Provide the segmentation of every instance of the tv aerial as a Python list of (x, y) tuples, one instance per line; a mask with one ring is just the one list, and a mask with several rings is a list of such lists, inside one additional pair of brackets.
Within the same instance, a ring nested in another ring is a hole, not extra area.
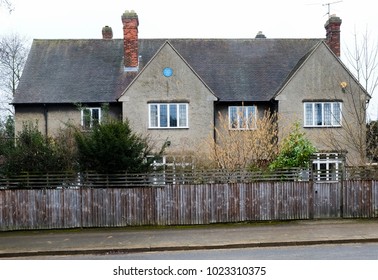
[(344, 1), (334, 1), (336, 2), (323, 3), (322, 6), (327, 6), (328, 8), (328, 12), (324, 15), (328, 15), (329, 18), (331, 15), (331, 5), (336, 4)]

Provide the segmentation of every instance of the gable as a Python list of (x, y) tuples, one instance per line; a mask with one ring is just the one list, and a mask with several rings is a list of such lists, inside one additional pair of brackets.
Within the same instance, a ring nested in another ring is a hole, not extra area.
[[(162, 101), (171, 102), (179, 100), (204, 99), (214, 101), (218, 99), (211, 91), (211, 90), (169, 42), (165, 42), (148, 64), (143, 69), (134, 80), (127, 88), (119, 99), (120, 102), (132, 99), (135, 103), (137, 97), (142, 103), (146, 101)], [(170, 76), (166, 76), (164, 71), (168, 69), (173, 72)]]
[[(139, 133), (147, 133), (154, 141), (159, 146), (169, 141), (169, 151), (180, 152), (186, 149), (190, 150), (199, 149), (213, 131), (214, 111), (214, 103), (217, 98), (191, 67), (175, 49), (169, 42), (165, 42), (163, 45), (151, 59), (134, 80), (119, 99), (122, 105), (123, 118), (128, 120), (133, 130)], [(171, 69), (171, 75), (165, 73), (165, 69)], [(185, 120), (182, 124), (180, 120)]]
[(299, 98), (300, 100), (321, 99), (332, 99), (347, 100), (348, 96), (342, 90), (340, 84), (345, 81), (348, 85), (349, 91), (355, 94), (361, 95), (365, 98), (370, 98), (367, 93), (345, 66), (332, 52), (323, 42), (315, 48), (297, 68), (292, 74), (280, 91), (276, 95), (275, 99), (279, 101), (286, 100), (295, 100)]

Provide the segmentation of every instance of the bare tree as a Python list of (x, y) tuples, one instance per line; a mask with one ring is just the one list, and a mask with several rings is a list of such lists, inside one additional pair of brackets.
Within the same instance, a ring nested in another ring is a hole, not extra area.
[[(354, 34), (354, 44), (352, 49), (347, 48), (346, 57), (349, 65), (356, 76), (356, 77), (359, 82), (372, 97), (377, 89), (378, 85), (378, 41), (373, 40), (369, 34), (367, 27), (364, 33), (358, 36), (356, 31)], [(371, 159), (378, 157), (376, 149), (369, 152), (369, 148), (374, 146), (374, 143), (369, 143), (376, 140), (372, 137), (368, 137), (373, 134), (369, 131), (365, 131), (365, 127), (368, 130), (373, 128), (374, 126), (365, 125), (371, 121), (367, 111), (368, 107), (368, 103), (360, 104), (357, 101), (354, 105), (362, 107), (365, 111), (363, 115), (364, 119), (358, 120), (363, 131), (358, 134), (367, 136), (365, 141), (360, 140), (360, 151), (369, 154)], [(367, 157), (366, 161), (370, 160)]]
[[(1, 101), (8, 104), (12, 99), (18, 85), (27, 57), (29, 49), (29, 45), (27, 39), (22, 37), (17, 34), (13, 34), (0, 38), (0, 78), (1, 76), (0, 84), (1, 94), (2, 92)], [(1, 109), (8, 106), (4, 105)]]
[(368, 151), (369, 147), (373, 147), (368, 141), (374, 141), (374, 139), (366, 136), (372, 135), (366, 130), (371, 126), (367, 126), (369, 119), (367, 114), (369, 95), (372, 97), (378, 86), (378, 43), (370, 39), (367, 31), (360, 36), (354, 33), (354, 44), (346, 48), (345, 56), (347, 65), (349, 69), (354, 75), (356, 79), (361, 86), (355, 83), (354, 79), (348, 77), (335, 75), (335, 96), (330, 96), (336, 100), (341, 89), (344, 95), (344, 99), (349, 101), (342, 105), (341, 124), (341, 128), (337, 129), (331, 128), (323, 131), (327, 138), (320, 134), (319, 137), (324, 137), (328, 142), (323, 144), (332, 150), (347, 152), (347, 164), (357, 165), (363, 165), (369, 162), (375, 156), (368, 158), (367, 155), (371, 155), (373, 151)]
[(12, 2), (9, 0), (0, 0), (0, 7), (5, 7), (5, 9), (6, 9), (11, 13), (14, 9)]
[(278, 138), (277, 115), (266, 110), (262, 117), (253, 117), (249, 120), (245, 120), (243, 115), (238, 118), (242, 119), (243, 127), (236, 130), (230, 128), (228, 116), (219, 115), (219, 126), (215, 127), (216, 133), (216, 141), (213, 137), (209, 137), (207, 144), (210, 149), (209, 158), (210, 162), (214, 164), (219, 168), (229, 171), (250, 168), (262, 168), (267, 167), (270, 162), (276, 157), (278, 150)]
[[(339, 116), (336, 111), (329, 114), (331, 114), (330, 118), (336, 121), (335, 126), (326, 127), (318, 134), (318, 138), (326, 148), (327, 151), (336, 151), (346, 153), (347, 165), (364, 165), (367, 161), (366, 146), (366, 113), (368, 97), (363, 89), (351, 78), (347, 78), (335, 77), (336, 84), (340, 84), (343, 86), (336, 85), (334, 96), (330, 96), (331, 99), (337, 100), (339, 95), (338, 91), (342, 91), (344, 96), (343, 98), (345, 102), (340, 106), (343, 106)], [(340, 123), (339, 127), (336, 123)]]
[(368, 30), (366, 29), (364, 34), (359, 37), (355, 31), (354, 36), (354, 44), (352, 49), (348, 48), (345, 55), (349, 65), (356, 76), (361, 85), (363, 85), (367, 92), (372, 96), (378, 86), (378, 42), (374, 41), (370, 38)]

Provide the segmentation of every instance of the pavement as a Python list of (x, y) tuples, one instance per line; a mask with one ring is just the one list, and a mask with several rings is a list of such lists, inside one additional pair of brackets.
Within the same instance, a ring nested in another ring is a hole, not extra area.
[(125, 253), (156, 251), (191, 250), (282, 246), (314, 245), (319, 244), (365, 243), (378, 242), (378, 219), (335, 219), (330, 220), (308, 220), (277, 222), (265, 222), (187, 226), (147, 227), (102, 228), (80, 229), (19, 231), (0, 232), (0, 258), (4, 259), (16, 257), (92, 254)]

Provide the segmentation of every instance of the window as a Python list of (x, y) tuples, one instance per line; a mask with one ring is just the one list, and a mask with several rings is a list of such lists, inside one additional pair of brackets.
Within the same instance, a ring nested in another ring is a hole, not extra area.
[(184, 103), (158, 103), (154, 104), (149, 104), (149, 128), (188, 128), (188, 104)]
[(84, 129), (90, 129), (97, 125), (101, 122), (101, 108), (83, 108), (81, 111), (81, 125), (83, 128)]
[(342, 102), (304, 102), (304, 120), (305, 118), (304, 125), (306, 127), (341, 127), (341, 122)]
[(241, 130), (255, 129), (256, 127), (256, 106), (229, 106), (229, 125), (230, 129)]

